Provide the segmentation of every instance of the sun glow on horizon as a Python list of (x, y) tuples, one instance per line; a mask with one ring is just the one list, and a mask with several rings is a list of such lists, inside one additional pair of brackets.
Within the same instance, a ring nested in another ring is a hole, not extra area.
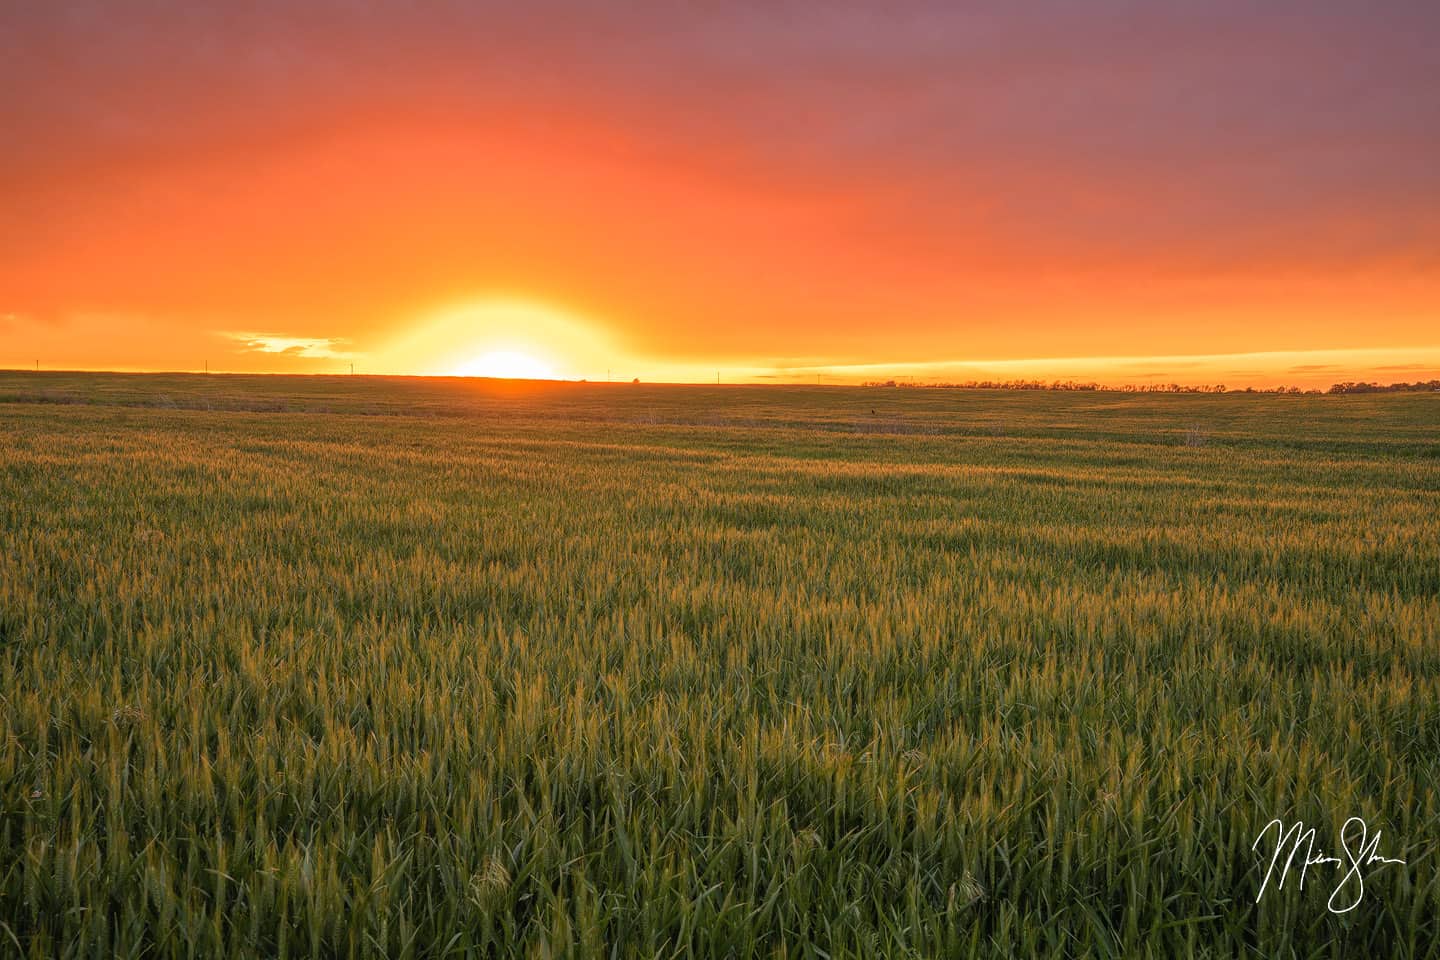
[(610, 341), (608, 324), (588, 315), (538, 299), (487, 295), (420, 313), (402, 325), (403, 331), (388, 343), (377, 345), (375, 354), (383, 358), (383, 365), (397, 374), (549, 380), (599, 378), (607, 368), (630, 369), (623, 359), (625, 353)]
[(452, 372), (452, 376), (508, 379), (553, 380), (561, 379), (552, 364), (529, 353), (510, 349), (496, 349), (483, 353), (457, 366)]

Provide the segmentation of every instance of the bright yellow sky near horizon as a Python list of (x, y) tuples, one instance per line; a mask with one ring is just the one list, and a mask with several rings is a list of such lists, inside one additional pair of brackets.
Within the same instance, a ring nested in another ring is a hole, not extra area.
[(1420, 40), (1440, 24), (1435, 8), (1401, 3), (1384, 21), (1339, 4), (1310, 4), (1304, 16), (1221, 1), (1203, 10), (1058, 2), (1043, 13), (962, 11), (942, 3), (901, 3), (883, 12), (833, 4), (799, 17), (778, 9), (541, 3), (523, 10), (389, 4), (319, 10), (266, 0), (240, 8), (62, 2), (0, 12), (0, 84), (21, 94), (0, 101), (8, 145), (0, 155), (0, 368), (99, 369), (512, 375), (714, 382), (1018, 379), (1324, 386), (1341, 379), (1410, 380), (1440, 377), (1440, 118), (1421, 90), (1440, 88), (1440, 63)]

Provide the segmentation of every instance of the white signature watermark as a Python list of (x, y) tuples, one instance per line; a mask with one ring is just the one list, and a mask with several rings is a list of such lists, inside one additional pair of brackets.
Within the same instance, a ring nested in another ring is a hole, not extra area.
[(1273, 880), (1275, 889), (1282, 889), (1292, 867), (1299, 866), (1299, 888), (1303, 891), (1307, 872), (1312, 867), (1329, 867), (1342, 873), (1326, 904), (1330, 911), (1337, 914), (1346, 913), (1358, 906), (1364, 895), (1365, 870), (1389, 864), (1406, 864), (1403, 859), (1385, 857), (1378, 852), (1382, 834), (1378, 830), (1371, 838), (1364, 818), (1353, 816), (1346, 820), (1339, 833), (1341, 856), (1331, 856), (1316, 848), (1316, 829), (1298, 821), (1288, 826), (1280, 819), (1271, 820), (1262, 830), (1252, 845), (1252, 851), (1258, 851), (1267, 838), (1273, 839), (1273, 852), (1256, 898), (1258, 904)]

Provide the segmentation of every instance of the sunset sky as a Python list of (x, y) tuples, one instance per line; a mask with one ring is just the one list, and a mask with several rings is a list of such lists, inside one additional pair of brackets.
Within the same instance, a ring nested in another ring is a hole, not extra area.
[(648, 380), (1083, 377), (1106, 381), (1324, 385), (1339, 379), (1412, 380), (1440, 374), (1440, 3), (1041, 2), (1008, 4), (224, 3), (54, 1), (0, 7), (0, 367), (299, 372), (505, 373)]

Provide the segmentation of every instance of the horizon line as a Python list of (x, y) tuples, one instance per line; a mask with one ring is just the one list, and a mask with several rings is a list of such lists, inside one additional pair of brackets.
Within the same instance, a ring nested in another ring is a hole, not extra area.
[(850, 363), (827, 363), (812, 357), (801, 362), (717, 365), (684, 359), (653, 363), (658, 375), (645, 376), (642, 362), (616, 376), (559, 376), (544, 378), (475, 377), (451, 374), (357, 370), (354, 360), (337, 361), (338, 370), (253, 370), (212, 368), (208, 362), (189, 369), (124, 366), (42, 366), (43, 361), (0, 368), (20, 373), (196, 374), (270, 376), (362, 376), (423, 379), (514, 380), (523, 382), (588, 383), (703, 385), (731, 384), (860, 385), (878, 380), (905, 380), (907, 385), (953, 385), (981, 381), (1097, 384), (1114, 390), (1151, 385), (1242, 389), (1364, 382), (1423, 382), (1440, 375), (1440, 345), (1261, 350), (1186, 354), (1148, 354)]
[[(149, 369), (117, 368), (48, 368), (0, 367), (0, 374), (18, 374), (34, 376), (88, 374), (133, 377), (239, 377), (457, 381), (523, 385), (713, 387), (797, 387), (843, 389), (949, 389), (1122, 393), (1155, 392), (1220, 394), (1225, 393), (1283, 393), (1326, 394), (1327, 388), (1277, 381), (1266, 386), (1228, 386), (1207, 381), (1108, 382), (1070, 377), (1019, 377), (1011, 380), (975, 379), (964, 381), (917, 380), (910, 376), (902, 382), (893, 377), (884, 382), (876, 380), (842, 382), (801, 379), (695, 380), (555, 378), (500, 377), (471, 375), (338, 372)], [(1440, 369), (1431, 376), (1420, 375), (1410, 379), (1357, 379), (1341, 377), (1332, 381), (1329, 387), (1360, 383), (1381, 388), (1402, 384), (1429, 383), (1440, 379)]]

